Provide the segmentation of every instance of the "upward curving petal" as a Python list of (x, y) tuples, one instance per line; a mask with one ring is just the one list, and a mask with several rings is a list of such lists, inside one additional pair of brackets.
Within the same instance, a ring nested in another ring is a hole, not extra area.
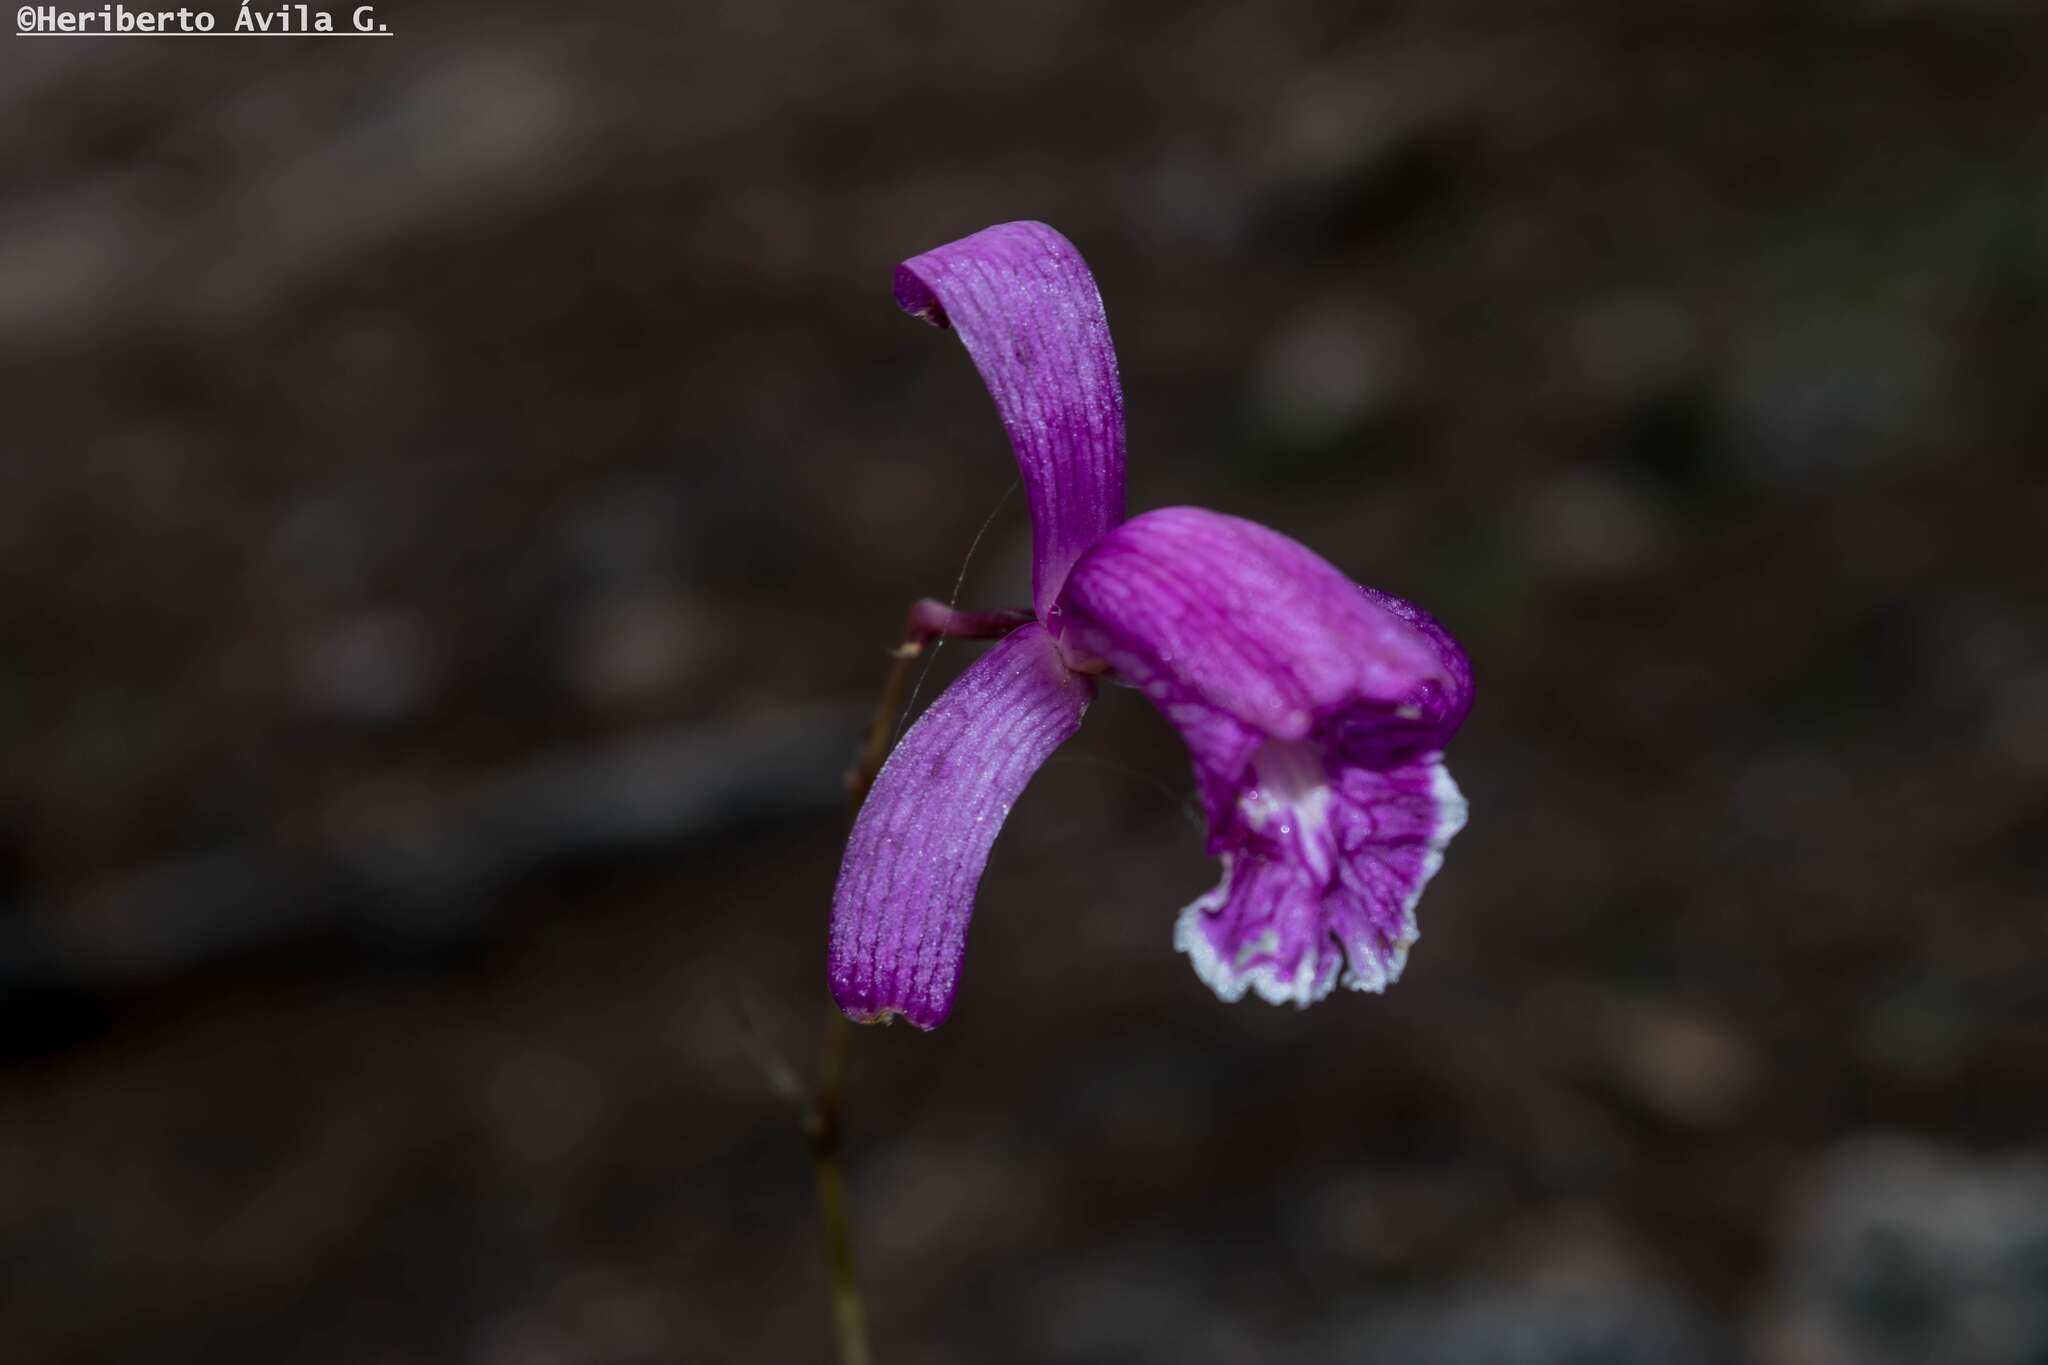
[(1083, 257), (1063, 235), (1043, 223), (1024, 221), (998, 225), (909, 259), (897, 267), (894, 289), (904, 310), (957, 331), (989, 390), (1013, 447), (1028, 495), (1034, 526), (1034, 606), (1043, 620), (1076, 559), (1105, 532), (1123, 521), (1125, 488), (1124, 411), (1116, 358), (1099, 292)]
[(1012, 633), (967, 670), (921, 717), (892, 752), (855, 821), (834, 895), (828, 970), (833, 999), (847, 1014), (865, 1023), (899, 1014), (921, 1029), (935, 1028), (953, 1005), (977, 885), (1002, 822), (1036, 770), (1077, 729), (1095, 688), (1091, 679), (1068, 670), (1044, 627), (1032, 624)]

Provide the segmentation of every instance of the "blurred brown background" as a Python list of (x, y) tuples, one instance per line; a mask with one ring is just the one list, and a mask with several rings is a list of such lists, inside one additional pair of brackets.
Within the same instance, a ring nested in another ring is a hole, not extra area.
[[(1169, 948), (1175, 911), (1212, 883), (1176, 739), (1133, 693), (1110, 692), (1017, 810), (986, 877), (959, 1010), (941, 1033), (864, 1032), (849, 1115), (860, 1241), (883, 1361), (1287, 1361), (1470, 1365), (2035, 1365), (2048, 1360), (2048, 568), (2048, 395), (2048, 17), (2025, 0), (1853, 0), (1811, 5), (1391, 5), (392, 4), (386, 42), (7, 39), (0, 96), (0, 1358), (25, 1362), (551, 1365), (828, 1358), (821, 1271), (801, 1139), (746, 1050), (747, 1025), (807, 1067), (818, 1023), (842, 770), (909, 600), (949, 592), (985, 518), (962, 604), (1023, 601), (1029, 532), (995, 417), (958, 343), (894, 312), (893, 262), (994, 221), (1042, 217), (1081, 245), (1103, 285), (1128, 393), (1133, 508), (1190, 501), (1260, 518), (1443, 616), (1477, 660), (1479, 708), (1450, 755), (1474, 814), (1421, 908), (1423, 939), (1397, 990), (1296, 1012), (1216, 1003)], [(924, 698), (973, 655), (948, 646)]]

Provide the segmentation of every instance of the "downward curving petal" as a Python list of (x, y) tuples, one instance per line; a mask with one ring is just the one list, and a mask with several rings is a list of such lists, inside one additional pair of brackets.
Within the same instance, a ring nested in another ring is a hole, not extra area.
[(1081, 255), (1065, 237), (1045, 224), (1027, 221), (998, 225), (907, 260), (897, 267), (896, 300), (906, 311), (957, 331), (988, 388), (1013, 447), (1028, 495), (1034, 526), (1034, 606), (1043, 620), (1075, 560), (1105, 532), (1123, 520), (1125, 480), (1124, 413), (1117, 363), (1099, 291)]
[(854, 824), (834, 897), (828, 972), (834, 1001), (848, 1014), (863, 1023), (900, 1014), (921, 1029), (933, 1029), (946, 1018), (953, 1004), (976, 888), (1003, 819), (1038, 768), (1077, 729), (1095, 687), (1089, 678), (1067, 670), (1045, 629), (1033, 623), (1011, 634), (965, 672), (919, 719), (890, 755)]
[(1309, 1004), (1338, 984), (1379, 991), (1398, 977), (1417, 933), (1414, 906), (1467, 813), (1438, 752), (1469, 711), (1472, 679), (1467, 657), (1438, 622), (1403, 601), (1357, 585), (1303, 546), (1262, 526), (1198, 509), (1176, 508), (1141, 515), (1109, 534), (1078, 563), (1055, 610), (1067, 656), (1099, 659), (1146, 692), (1189, 744), (1209, 817), (1210, 849), (1225, 860), (1222, 883), (1183, 912), (1174, 941), (1225, 1001), (1253, 992), (1270, 1001)]
[(1323, 743), (1355, 761), (1383, 767), (1443, 746), (1470, 708), (1471, 674), (1463, 654), (1440, 626), (1407, 604), (1359, 586), (1305, 546), (1256, 523), (1197, 508), (1178, 507), (1144, 513), (1111, 532), (1076, 566), (1054, 617), (1071, 657), (1098, 657), (1147, 694), (1182, 732), (1193, 752), (1213, 823), (1225, 816), (1254, 753), (1269, 739)]

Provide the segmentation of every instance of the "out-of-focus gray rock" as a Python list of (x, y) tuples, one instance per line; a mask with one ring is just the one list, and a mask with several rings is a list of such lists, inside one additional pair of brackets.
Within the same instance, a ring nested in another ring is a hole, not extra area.
[(1204, 1273), (1199, 1256), (1183, 1248), (1163, 1245), (1123, 1250), (1114, 1255), (1069, 1266), (1041, 1284), (1034, 1314), (1044, 1331), (1044, 1359), (1080, 1363), (1175, 1362), (1179, 1365), (1250, 1365), (1254, 1362), (1302, 1358), (1302, 1343), (1296, 1334), (1275, 1331), (1270, 1325), (1247, 1322), (1219, 1301)]
[(1567, 473), (1538, 488), (1518, 510), (1517, 533), (1530, 560), (1552, 578), (1572, 582), (1597, 582), (1623, 579), (1662, 567), (1679, 537), (1677, 523), (1655, 491), (1641, 482), (1606, 473), (1587, 470)]
[(1762, 1354), (1774, 1365), (2036, 1365), (2048, 1357), (2048, 1161), (2038, 1155), (1982, 1161), (1903, 1138), (1868, 1138), (1846, 1145), (1826, 1162), (1795, 1220)]
[(570, 686), (581, 702), (601, 708), (654, 699), (681, 685), (710, 654), (712, 630), (704, 621), (704, 612), (682, 593), (644, 592), (609, 596), (592, 603), (575, 624), (573, 641), (566, 664)]
[(1347, 1327), (1324, 1359), (1346, 1365), (1570, 1365), (1712, 1365), (1724, 1358), (1715, 1334), (1690, 1310), (1654, 1288), (1623, 1283), (1596, 1288), (1474, 1287), (1373, 1312)]
[(1950, 360), (1940, 336), (1905, 319), (1879, 314), (1805, 317), (1760, 330), (1736, 353), (1727, 393), (1734, 428), (1733, 455), (1755, 481), (1769, 486), (1813, 477), (1882, 473), (1936, 457), (1954, 436), (1958, 414), (1948, 401)]
[(1399, 319), (1385, 310), (1329, 309), (1300, 317), (1274, 338), (1260, 368), (1259, 399), (1269, 421), (1280, 434), (1296, 442), (1311, 443), (1334, 440), (1381, 415), (1398, 399), (1408, 379), (1401, 357), (1407, 349)]
[(327, 817), (295, 839), (218, 848), (112, 874), (23, 906), (0, 934), (0, 991), (54, 986), (117, 987), (168, 976), (200, 963), (267, 946), (308, 930), (337, 928), (389, 942), (430, 944), (469, 937), (488, 915), (495, 892), (551, 868), (626, 860), (759, 821), (814, 813), (842, 802), (841, 768), (858, 728), (858, 706), (816, 705), (773, 709), (711, 727), (644, 733), (604, 747), (530, 759), (464, 782), (431, 785), (402, 780), (371, 783), (335, 800)]
[(309, 705), (322, 714), (365, 725), (394, 724), (416, 719), (434, 700), (444, 678), (436, 638), (426, 624), (411, 612), (375, 609), (350, 617), (319, 632), (302, 650), (298, 661), (301, 687)]
[(1692, 379), (1701, 364), (1697, 322), (1674, 300), (1649, 295), (1612, 298), (1586, 309), (1574, 321), (1568, 342), (1581, 380), (1590, 391), (1609, 402), (1624, 405), (1646, 402), (1669, 392)]

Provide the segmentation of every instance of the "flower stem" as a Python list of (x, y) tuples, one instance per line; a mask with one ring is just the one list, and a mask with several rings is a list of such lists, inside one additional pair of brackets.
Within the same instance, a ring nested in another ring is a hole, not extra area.
[[(822, 1224), (830, 1298), (840, 1365), (873, 1365), (866, 1303), (859, 1284), (852, 1234), (852, 1222), (843, 1162), (843, 1104), (855, 1025), (835, 1006), (828, 1005), (817, 1088), (802, 1122), (810, 1150)], [(915, 663), (934, 639), (998, 639), (1033, 619), (1031, 611), (1018, 609), (964, 614), (934, 599), (922, 599), (909, 612), (903, 643), (896, 647), (856, 763), (845, 775), (851, 814), (857, 815), (889, 755), (895, 718), (903, 706)]]
[[(816, 1092), (804, 1119), (822, 1224), (829, 1293), (840, 1365), (872, 1365), (873, 1357), (866, 1304), (859, 1281), (852, 1234), (852, 1221), (843, 1162), (843, 1104), (855, 1025), (835, 1006), (828, 1003)], [(856, 816), (889, 754), (894, 717), (901, 707), (914, 665), (929, 639), (943, 632), (930, 628), (939, 623), (923, 602), (912, 613), (905, 642), (892, 652), (890, 666), (855, 764), (846, 775), (850, 812)]]
[(840, 1365), (872, 1365), (873, 1359), (866, 1306), (859, 1282), (852, 1238), (852, 1225), (842, 1155), (841, 1109), (854, 1025), (835, 1007), (828, 1006), (817, 1093), (803, 1125), (809, 1144), (821, 1219), (834, 1330)]

